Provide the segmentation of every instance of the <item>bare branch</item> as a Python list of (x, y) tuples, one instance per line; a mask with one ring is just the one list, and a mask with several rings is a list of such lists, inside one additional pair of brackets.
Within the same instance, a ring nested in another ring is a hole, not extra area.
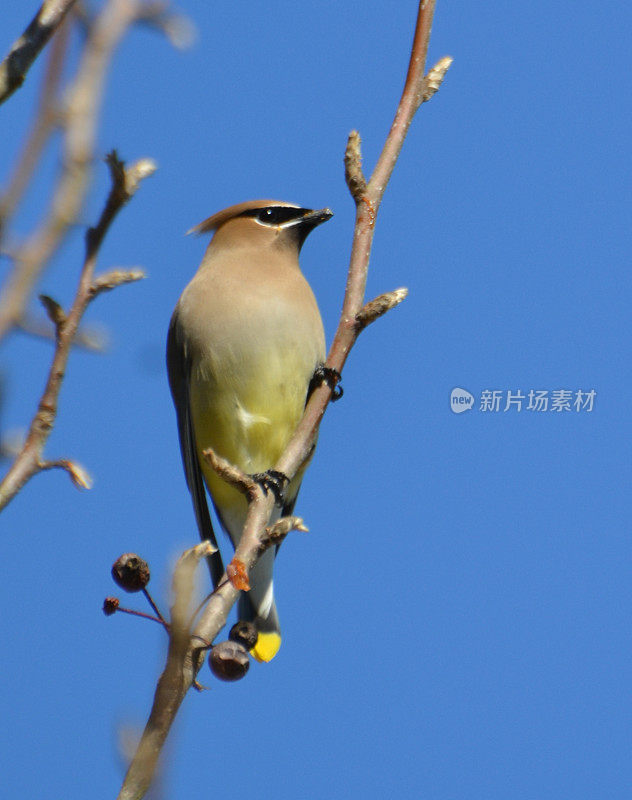
[(124, 163), (118, 157), (117, 152), (114, 150), (107, 154), (105, 160), (110, 170), (112, 186), (104, 208), (97, 226), (88, 230), (86, 237), (88, 258), (96, 254), (111, 223), (120, 210), (133, 196), (139, 187), (141, 180), (153, 174), (157, 168), (154, 160), (145, 158), (138, 161), (126, 168)]
[(91, 26), (90, 31), (74, 82), (69, 91), (64, 117), (65, 133), (61, 173), (48, 209), (40, 226), (24, 243), (14, 255), (15, 265), (0, 294), (2, 301), (0, 308), (0, 340), (22, 318), (33, 287), (41, 272), (58, 249), (70, 226), (75, 223), (87, 189), (90, 166), (93, 160), (95, 136), (107, 67), (116, 46), (129, 26), (134, 22), (142, 6), (139, 0), (108, 0)]
[(68, 474), (74, 486), (79, 489), (91, 489), (94, 481), (85, 469), (75, 462), (65, 459), (59, 459), (52, 461), (39, 461), (38, 465), (38, 471), (41, 471), (58, 468), (65, 470)]
[(0, 65), (0, 105), (23, 84), (27, 73), (37, 57), (52, 35), (62, 22), (77, 0), (45, 0), (38, 12), (20, 38), (15, 42), (10, 51)]
[(88, 230), (86, 237), (86, 254), (75, 298), (67, 317), (56, 302), (47, 297), (43, 302), (57, 329), (57, 339), (54, 355), (45, 388), (36, 413), (32, 420), (24, 445), (0, 485), (0, 510), (6, 506), (28, 480), (43, 469), (58, 467), (67, 469), (77, 486), (87, 484), (73, 463), (64, 459), (51, 462), (42, 461), (42, 451), (55, 423), (59, 396), (72, 343), (77, 333), (80, 321), (88, 305), (95, 295), (93, 291), (95, 263), (101, 243), (117, 213), (138, 188), (141, 177), (152, 173), (146, 158), (126, 169), (113, 153), (109, 157), (112, 181), (112, 187), (98, 223), (95, 227)]
[(71, 23), (67, 21), (60, 28), (53, 39), (40, 92), (39, 100), (31, 130), (26, 138), (19, 157), (15, 165), (6, 189), (0, 198), (0, 242), (7, 224), (15, 211), (29, 183), (46, 144), (59, 123), (59, 93), (64, 64), (66, 57)]
[[(200, 560), (213, 553), (213, 549), (209, 542), (202, 542), (182, 555), (175, 568), (173, 584), (174, 598), (171, 613), (167, 662), (156, 689), (152, 711), (135, 754), (131, 762), (121, 791), (119, 795), (120, 800), (128, 800), (142, 798), (149, 787), (158, 764), (158, 760), (170, 726), (188, 689), (192, 684), (203, 661), (204, 646), (212, 642), (189, 635), (189, 613), (194, 573)], [(237, 594), (228, 582), (216, 592), (230, 587), (236, 598)]]
[[(73, 348), (82, 348), (89, 351), (103, 353), (108, 347), (108, 338), (105, 329), (99, 326), (82, 326), (77, 332), (72, 344)], [(16, 329), (28, 335), (49, 340), (56, 338), (56, 332), (44, 318), (39, 318), (33, 315), (27, 314), (15, 325)]]
[(409, 66), (402, 95), (388, 136), (371, 178), (371, 198), (378, 206), (391, 175), (414, 115), (419, 107), (424, 85), (423, 80), (429, 40), (436, 0), (420, 0)]
[(257, 484), (250, 476), (244, 473), (238, 468), (222, 457), (215, 453), (213, 449), (209, 447), (202, 452), (202, 456), (217, 474), (225, 481), (243, 494), (253, 498), (257, 489)]
[[(383, 298), (378, 298), (377, 305), (363, 309), (368, 268), (375, 223), (382, 198), (402, 147), (406, 135), (419, 104), (418, 100), (424, 86), (424, 70), (436, 0), (420, 0), (409, 65), (403, 91), (388, 135), (377, 163), (364, 192), (359, 197), (352, 191), (356, 206), (356, 219), (344, 301), (340, 321), (328, 355), (327, 365), (341, 373), (345, 362), (361, 330), (385, 311)], [(319, 425), (332, 392), (330, 387), (324, 384), (312, 393), (303, 417), (291, 442), (275, 468), (292, 478), (299, 466), (308, 458)], [(400, 303), (404, 296), (397, 291), (386, 304), (394, 300)]]
[(264, 534), (261, 539), (261, 552), (264, 552), (269, 547), (273, 545), (280, 545), (289, 532), (296, 530), (302, 532), (308, 532), (309, 530), (305, 525), (302, 518), (295, 516), (287, 516), (280, 519), (273, 525), (266, 528)]
[(145, 2), (137, 20), (162, 32), (169, 40), (174, 47), (183, 50), (189, 48), (195, 41), (197, 32), (191, 20), (187, 17), (169, 10), (166, 2)]
[(194, 574), (201, 559), (213, 554), (216, 550), (209, 541), (204, 541), (185, 551), (178, 561), (174, 572), (172, 586), (174, 599), (171, 611), (171, 626), (175, 634), (188, 637), (189, 631), (190, 608), (194, 585)]
[[(375, 220), (382, 197), (423, 91), (427, 89), (423, 76), (435, 0), (421, 0), (407, 77), (394, 121), (375, 169), (367, 185), (362, 173), (359, 136), (354, 132), (350, 135), (345, 156), (346, 178), (356, 206), (356, 223), (344, 302), (340, 321), (327, 361), (328, 366), (340, 372), (361, 329), (404, 299), (407, 290), (396, 290), (364, 305), (364, 295)], [(192, 634), (193, 641), (212, 642), (225, 624), (230, 609), (237, 599), (240, 588), (248, 588), (248, 573), (261, 553), (277, 535), (284, 535), (285, 526), (301, 529), (302, 523), (296, 520), (267, 528), (274, 505), (273, 496), (258, 492), (250, 501), (245, 526), (226, 574), (210, 597)], [(158, 683), (150, 718), (117, 800), (139, 800), (147, 790), (158, 755), (184, 696), (193, 683), (202, 662), (195, 645), (191, 643), (179, 674), (173, 676), (169, 654), (166, 668)], [(291, 479), (310, 456), (318, 428), (334, 386), (324, 383), (313, 391), (302, 419), (290, 443), (274, 468)], [(207, 451), (206, 456), (213, 468), (230, 482), (231, 471), (218, 460), (216, 455)], [(152, 765), (146, 755), (151, 754)]]
[(134, 282), (145, 278), (146, 274), (142, 269), (122, 270), (117, 269), (106, 273), (96, 278), (91, 287), (91, 291), (93, 298), (104, 292), (109, 291), (123, 284)]

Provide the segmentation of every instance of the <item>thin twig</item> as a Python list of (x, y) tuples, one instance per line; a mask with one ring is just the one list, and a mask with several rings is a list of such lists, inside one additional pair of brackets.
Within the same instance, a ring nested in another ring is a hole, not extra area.
[(46, 144), (60, 122), (59, 103), (59, 92), (71, 26), (68, 20), (65, 24), (61, 25), (57, 33), (53, 38), (39, 97), (38, 105), (30, 132), (26, 138), (5, 190), (0, 198), (0, 241), (7, 225), (15, 211), (29, 184)]
[(88, 483), (77, 470), (77, 465), (65, 459), (47, 462), (42, 459), (43, 449), (55, 423), (59, 396), (72, 343), (77, 333), (80, 321), (88, 305), (95, 296), (94, 272), (97, 256), (104, 237), (118, 212), (137, 190), (141, 179), (152, 173), (155, 168), (149, 160), (143, 159), (127, 169), (112, 152), (108, 157), (112, 181), (112, 187), (97, 225), (86, 233), (86, 254), (76, 294), (71, 308), (67, 315), (55, 302), (47, 298), (47, 309), (52, 316), (57, 328), (57, 339), (54, 355), (45, 388), (36, 413), (33, 418), (23, 447), (0, 485), (0, 511), (4, 508), (28, 480), (43, 469), (58, 467), (67, 470), (75, 484), (87, 488)]
[[(51, 469), (61, 469), (67, 472), (74, 486), (79, 489), (88, 489), (92, 488), (93, 482), (91, 477), (84, 468), (75, 462), (68, 459), (44, 460), (39, 459), (35, 465), (36, 471), (39, 472)], [(0, 491), (1, 493), (2, 484), (0, 484)]]
[(117, 287), (131, 282), (135, 282), (146, 277), (145, 272), (140, 268), (129, 270), (113, 270), (98, 277), (92, 284), (92, 294), (93, 298), (104, 292), (110, 291)]
[(168, 3), (161, 0), (154, 1), (146, 0), (142, 7), (138, 16), (138, 22), (142, 23), (163, 33), (174, 47), (183, 50), (188, 48), (194, 43), (196, 36), (196, 30), (192, 20), (168, 8)]
[(287, 516), (279, 519), (272, 526), (266, 527), (260, 542), (260, 554), (270, 547), (280, 545), (288, 534), (292, 531), (308, 532), (309, 531), (302, 518), (295, 516)]
[(138, 0), (108, 0), (92, 25), (80, 62), (75, 80), (69, 91), (63, 121), (65, 132), (62, 161), (62, 170), (48, 208), (41, 224), (14, 254), (14, 267), (0, 293), (0, 340), (22, 319), (31, 291), (41, 272), (58, 249), (67, 231), (76, 221), (84, 199), (88, 183), (90, 166), (94, 157), (94, 143), (106, 72), (114, 49), (127, 29), (135, 20), (142, 5)]
[(162, 626), (165, 630), (169, 631), (169, 625), (163, 618), (133, 609), (120, 606), (116, 606), (116, 613), (123, 613), (156, 622)]
[(203, 662), (205, 648), (209, 640), (205, 640), (200, 649), (200, 638), (192, 640), (188, 625), (190, 618), (189, 608), (193, 584), (193, 573), (199, 562), (213, 552), (210, 542), (206, 541), (187, 551), (180, 558), (174, 572), (173, 588), (174, 600), (172, 608), (167, 663), (157, 685), (152, 711), (127, 774), (124, 785), (119, 797), (130, 798), (142, 798), (149, 787), (158, 764), (158, 760), (172, 721), (175, 717), (184, 695), (193, 683), (199, 667), (197, 662)]
[[(326, 364), (340, 372), (361, 329), (403, 299), (405, 290), (398, 290), (368, 309), (363, 304), (374, 225), (378, 208), (407, 132), (424, 90), (424, 67), (435, 4), (434, 0), (420, 3), (415, 34), (405, 86), (391, 129), (373, 174), (367, 185), (362, 173), (359, 135), (354, 132), (350, 138), (345, 157), (347, 181), (357, 207), (356, 224), (342, 315)], [(140, 800), (149, 787), (159, 754), (182, 701), (194, 681), (202, 662), (202, 654), (192, 643), (181, 658), (176, 675), (170, 649), (165, 670), (158, 683), (150, 716), (137, 752), (129, 768), (117, 800)], [(292, 478), (311, 453), (317, 430), (334, 389), (325, 383), (312, 393), (301, 422), (290, 443), (274, 468)], [(245, 526), (231, 563), (245, 568), (245, 578), (259, 556), (265, 538), (271, 534), (266, 530), (274, 504), (274, 497), (260, 492), (250, 502)], [(234, 582), (225, 576), (210, 597), (192, 634), (192, 638), (212, 642), (226, 622), (227, 616), (240, 594)]]
[(157, 605), (154, 601), (151, 595), (145, 586), (142, 591), (146, 599), (150, 605), (156, 616), (161, 623), (168, 629), (168, 625)]
[[(356, 220), (344, 301), (340, 321), (328, 355), (327, 365), (341, 373), (349, 353), (362, 329), (381, 314), (371, 314), (368, 320), (363, 304), (375, 223), (380, 204), (412, 120), (420, 104), (419, 99), (425, 86), (424, 69), (436, 0), (420, 0), (408, 70), (402, 94), (388, 135), (377, 163), (363, 193), (353, 190), (358, 184), (352, 182), (350, 188), (356, 204)], [(292, 439), (275, 468), (292, 477), (308, 456), (331, 393), (330, 387), (324, 384), (313, 392), (301, 421)], [(352, 158), (347, 160), (347, 181), (349, 182), (349, 164), (360, 165), (361, 159), (359, 135), (354, 131), (350, 134), (347, 151), (352, 150)], [(397, 305), (405, 296), (406, 289), (399, 289), (391, 299), (397, 299), (389, 307)]]
[(223, 480), (241, 493), (250, 498), (254, 497), (257, 491), (258, 485), (255, 480), (225, 459), (218, 455), (213, 449), (209, 447), (202, 452), (202, 456), (211, 467)]
[[(72, 344), (73, 348), (80, 348), (93, 352), (102, 353), (106, 351), (108, 344), (108, 338), (103, 328), (94, 326), (82, 326), (78, 331)], [(27, 313), (15, 326), (18, 331), (37, 338), (50, 340), (55, 338), (55, 331), (46, 320)]]
[(0, 105), (23, 84), (28, 71), (41, 51), (57, 28), (61, 25), (66, 15), (77, 0), (45, 0), (34, 18), (19, 39), (15, 42), (7, 55), (0, 65)]

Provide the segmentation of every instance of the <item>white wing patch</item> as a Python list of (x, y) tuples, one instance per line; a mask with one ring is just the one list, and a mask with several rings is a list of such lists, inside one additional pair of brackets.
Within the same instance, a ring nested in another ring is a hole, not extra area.
[(263, 415), (250, 413), (241, 405), (237, 401), (236, 406), (236, 416), (241, 427), (248, 430), (257, 425), (265, 425), (269, 426), (273, 423), (269, 418)]
[(257, 615), (264, 619), (267, 618), (272, 606), (273, 598), (273, 582), (271, 579), (262, 598), (257, 607)]

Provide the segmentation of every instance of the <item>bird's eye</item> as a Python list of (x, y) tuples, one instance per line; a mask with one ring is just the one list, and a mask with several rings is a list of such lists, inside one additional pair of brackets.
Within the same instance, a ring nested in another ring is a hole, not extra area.
[(268, 207), (260, 210), (257, 215), (258, 220), (265, 224), (278, 225), (303, 216), (305, 212), (301, 209), (277, 206), (278, 207)]
[(309, 210), (301, 208), (282, 206), (269, 206), (269, 207), (250, 209), (242, 212), (240, 216), (255, 217), (261, 224), (273, 226), (280, 225), (294, 220), (300, 220)]

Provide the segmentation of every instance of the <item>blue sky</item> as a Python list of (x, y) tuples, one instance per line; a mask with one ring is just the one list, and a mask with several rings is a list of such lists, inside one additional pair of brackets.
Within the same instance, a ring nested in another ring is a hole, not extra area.
[[(592, 800), (630, 796), (630, 479), (630, 129), (629, 12), (618, 5), (538, 1), (527, 4), (438, 4), (429, 60), (450, 54), (455, 60), (443, 88), (414, 121), (378, 217), (367, 295), (407, 285), (409, 299), (362, 335), (344, 370), (345, 399), (328, 410), (297, 508), (311, 529), (284, 544), (274, 579), (285, 641), (277, 658), (232, 686), (212, 682), (212, 691), (188, 696), (168, 746), (163, 789), (171, 800), (238, 787), (257, 799), (422, 797), (431, 800)], [(129, 34), (109, 76), (98, 154), (116, 147), (123, 158), (154, 157), (160, 168), (118, 218), (103, 247), (99, 268), (143, 265), (149, 278), (96, 300), (85, 321), (106, 326), (112, 343), (106, 355), (73, 352), (48, 455), (74, 457), (94, 475), (94, 490), (78, 494), (62, 472), (37, 476), (2, 515), (2, 680), (0, 706), (6, 736), (0, 758), (4, 797), (114, 797), (122, 779), (115, 743), (120, 724), (143, 725), (164, 658), (165, 636), (156, 625), (101, 613), (102, 598), (115, 592), (109, 566), (122, 551), (138, 551), (150, 562), (155, 597), (165, 607), (172, 563), (196, 538), (162, 357), (170, 312), (202, 256), (205, 243), (182, 234), (217, 209), (253, 197), (272, 197), (336, 211), (334, 218), (311, 236), (301, 255), (331, 341), (342, 299), (355, 210), (343, 179), (342, 159), (347, 133), (357, 127), (363, 138), (367, 173), (378, 156), (404, 82), (416, 3), (209, 3), (181, 0), (198, 31), (195, 46), (182, 54), (147, 29)], [(16, 334), (2, 347), (3, 432), (24, 428), (36, 405), (52, 350), (48, 344)], [(482, 391), (596, 390), (593, 411), (480, 411)], [(4, 179), (38, 91), (39, 64), (21, 91), (0, 110), (0, 174)], [(67, 304), (72, 297), (83, 250), (79, 230), (45, 274), (39, 289)], [(2, 53), (30, 18), (36, 3), (15, 3), (3, 12)], [(28, 234), (44, 207), (48, 183), (43, 179), (30, 194), (13, 233)], [(106, 168), (97, 162), (85, 222), (95, 220), (107, 188)], [(450, 410), (450, 392), (457, 386), (475, 396), (474, 408), (458, 415)], [(46, 176), (58, 168), (51, 152)]]

